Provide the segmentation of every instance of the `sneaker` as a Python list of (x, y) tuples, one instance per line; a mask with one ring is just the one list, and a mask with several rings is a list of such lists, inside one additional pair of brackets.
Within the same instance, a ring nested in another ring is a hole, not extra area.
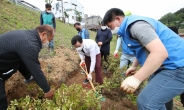
[(24, 83), (29, 83), (33, 81), (34, 80), (32, 76), (31, 75), (30, 79), (26, 80), (28, 79), (24, 79)]
[(89, 82), (88, 78), (87, 80), (86, 78), (83, 82), (83, 84), (88, 84)]
[(81, 74), (85, 74), (86, 73), (82, 70), (81, 69)]

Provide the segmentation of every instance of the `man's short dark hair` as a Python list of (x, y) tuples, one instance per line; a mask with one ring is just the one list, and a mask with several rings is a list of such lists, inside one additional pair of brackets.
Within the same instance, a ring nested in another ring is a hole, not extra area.
[(108, 10), (105, 14), (104, 18), (103, 19), (104, 25), (107, 25), (108, 22), (112, 22), (115, 18), (115, 16), (125, 16), (123, 11), (121, 9), (117, 8), (112, 8)]
[(48, 4), (45, 4), (46, 9), (47, 8), (51, 8), (52, 7), (51, 4), (47, 3)]
[(74, 24), (74, 28), (76, 25), (80, 26), (82, 25), (78, 22)]
[(71, 44), (74, 45), (78, 42), (81, 43), (83, 42), (82, 37), (78, 35), (74, 36), (71, 40)]
[(101, 24), (102, 26), (106, 26), (105, 25), (103, 21), (102, 19)]
[(178, 34), (178, 28), (173, 26), (169, 27), (167, 28), (169, 28), (177, 34)]

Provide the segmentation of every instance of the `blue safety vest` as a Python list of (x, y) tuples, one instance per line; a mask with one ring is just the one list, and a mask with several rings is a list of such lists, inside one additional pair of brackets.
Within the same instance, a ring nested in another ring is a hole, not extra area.
[(122, 49), (124, 54), (134, 55), (134, 54), (127, 46), (124, 42), (122, 35), (121, 37), (120, 35), (121, 39)]
[(130, 25), (137, 21), (145, 21), (152, 25), (152, 26), (167, 50), (168, 54), (168, 58), (165, 60), (160, 68), (173, 69), (184, 67), (184, 40), (177, 35), (177, 34), (172, 31), (166, 26), (160, 22), (154, 19), (146, 17), (131, 15), (132, 16), (125, 17), (123, 21), (117, 34), (123, 36), (124, 43), (128, 46), (131, 51), (133, 51), (141, 66), (143, 65), (149, 54), (148, 50), (142, 45), (140, 43), (138, 40), (132, 38), (129, 29)]

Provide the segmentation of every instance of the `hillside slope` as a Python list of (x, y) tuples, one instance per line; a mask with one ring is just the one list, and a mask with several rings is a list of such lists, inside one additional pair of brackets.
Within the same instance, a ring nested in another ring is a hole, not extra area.
[[(40, 56), (40, 60), (42, 69), (50, 84), (53, 85), (59, 84), (65, 82), (68, 76), (72, 72), (77, 69), (78, 69), (78, 64), (79, 58), (77, 52), (72, 49), (71, 49), (67, 47), (71, 47), (71, 41), (70, 41), (73, 36), (77, 34), (77, 32), (74, 28), (73, 25), (69, 25), (65, 24), (58, 20), (56, 20), (56, 24), (57, 26), (54, 41), (55, 39), (55, 51), (48, 54), (47, 49), (42, 49)], [(16, 5), (10, 2), (6, 1), (0, 1), (0, 34), (13, 30), (30, 29), (34, 29), (35, 27), (39, 25), (40, 14)], [(28, 85), (24, 84), (23, 79), (23, 77), (17, 73), (7, 81), (6, 84), (7, 99), (10, 100), (17, 98), (23, 97), (30, 92), (29, 90), (25, 89), (26, 88), (29, 88)], [(95, 36), (95, 32), (90, 31), (90, 35), (94, 37)], [(24, 89), (24, 93), (21, 94), (17, 91), (22, 91), (20, 90), (24, 88), (25, 90)], [(38, 92), (32, 91), (33, 93), (37, 93)], [(33, 94), (34, 97), (37, 94)], [(17, 92), (14, 91), (16, 88)]]
[[(40, 23), (39, 24), (40, 17), (40, 13), (37, 13), (24, 8), (16, 5), (10, 2), (6, 1), (0, 1), (0, 10), (1, 8), (0, 15), (0, 34), (13, 30), (28, 29), (32, 29), (39, 25)], [(61, 44), (68, 47), (70, 45), (70, 41), (71, 37), (72, 37), (77, 34), (77, 32), (74, 28), (73, 25), (69, 25), (65, 24), (58, 20), (56, 20), (56, 26), (57, 24), (55, 38), (56, 47)], [(96, 34), (95, 33), (95, 32), (90, 31), (90, 35), (93, 39)]]

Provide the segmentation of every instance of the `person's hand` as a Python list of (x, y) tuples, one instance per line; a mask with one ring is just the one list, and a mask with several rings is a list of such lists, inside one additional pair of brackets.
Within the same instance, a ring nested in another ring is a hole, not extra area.
[(137, 67), (131, 67), (133, 66), (129, 67), (126, 71), (126, 76), (132, 75), (132, 73), (136, 71)]
[(51, 88), (50, 91), (44, 94), (44, 97), (48, 99), (52, 99), (54, 95), (54, 92)]
[(115, 50), (114, 55), (116, 58), (118, 55), (118, 50)]
[(56, 29), (54, 29), (54, 32), (56, 32)]
[(80, 65), (80, 66), (84, 66), (85, 65), (85, 61), (83, 60), (81, 60)]
[(90, 72), (87, 76), (87, 79), (92, 81), (92, 76)]
[(100, 47), (103, 43), (102, 42), (98, 42), (98, 44)]
[(129, 76), (131, 77), (127, 77), (121, 84), (120, 90), (121, 88), (124, 92), (128, 93), (132, 93), (135, 92), (135, 91), (139, 86), (141, 82), (142, 81), (140, 81), (136, 78), (133, 76)]

